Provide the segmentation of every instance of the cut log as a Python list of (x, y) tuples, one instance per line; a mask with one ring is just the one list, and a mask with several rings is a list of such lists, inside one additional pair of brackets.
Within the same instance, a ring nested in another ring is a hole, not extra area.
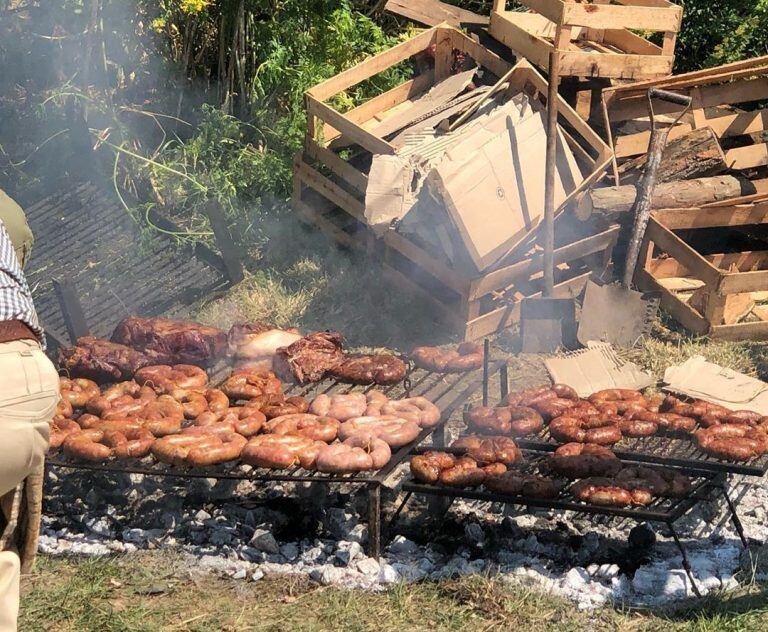
[[(658, 183), (714, 176), (724, 172), (728, 169), (724, 153), (713, 130), (708, 127), (696, 129), (685, 135), (670, 141), (664, 150), (661, 163), (658, 172)], [(635, 184), (639, 181), (646, 163), (647, 156), (643, 155), (619, 166), (620, 181), (622, 185)]]
[[(696, 208), (706, 204), (753, 194), (755, 189), (751, 182), (728, 175), (664, 183), (656, 186), (651, 205), (652, 209)], [(594, 189), (586, 192), (580, 199), (576, 208), (576, 216), (584, 221), (594, 214), (612, 216), (628, 213), (632, 208), (637, 194), (635, 184)]]

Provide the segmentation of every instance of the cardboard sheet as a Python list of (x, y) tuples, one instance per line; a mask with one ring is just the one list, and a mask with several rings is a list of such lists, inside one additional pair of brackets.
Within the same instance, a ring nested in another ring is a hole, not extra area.
[(768, 384), (758, 379), (720, 366), (706, 361), (703, 356), (694, 356), (682, 364), (673, 366), (667, 369), (664, 376), (665, 390), (674, 393), (718, 404), (733, 410), (749, 410), (768, 416)]
[(588, 348), (575, 351), (545, 361), (545, 365), (554, 382), (567, 384), (576, 390), (580, 397), (586, 397), (600, 390), (612, 388), (626, 388), (640, 390), (653, 384), (654, 380), (651, 375), (642, 371), (636, 364), (622, 361), (617, 357), (611, 345), (607, 343), (589, 343)]
[[(474, 134), (480, 135), (478, 143), (489, 137), (482, 127), (463, 142), (451, 149), (445, 159), (427, 175), (427, 180), (435, 190), (441, 190), (444, 204), (463, 239), (466, 248), (477, 270), (484, 271), (509, 252), (539, 221), (543, 213), (546, 141), (544, 112), (537, 112), (516, 123), (508, 117), (504, 129), (492, 137), (475, 151), (470, 151), (476, 145)], [(557, 176), (555, 180), (555, 205), (559, 206), (567, 196), (581, 181), (581, 173), (572, 153), (560, 133), (557, 154)]]

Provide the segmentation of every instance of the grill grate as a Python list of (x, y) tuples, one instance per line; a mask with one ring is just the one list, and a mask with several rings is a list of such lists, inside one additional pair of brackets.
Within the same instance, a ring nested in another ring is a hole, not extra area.
[[(660, 431), (657, 435), (643, 438), (632, 438), (626, 437), (610, 448), (621, 458), (640, 462), (678, 467), (691, 471), (706, 471), (720, 473), (728, 473), (762, 477), (768, 470), (768, 453), (746, 462), (733, 462), (720, 460), (707, 454), (698, 447), (693, 438)], [(516, 440), (519, 446), (533, 449), (561, 445), (553, 439), (545, 427), (535, 439), (526, 439)]]
[[(656, 498), (648, 505), (641, 507), (609, 507), (590, 504), (577, 499), (569, 492), (572, 482), (568, 482), (555, 498), (544, 498), (521, 496), (511, 496), (481, 489), (456, 488), (422, 483), (412, 479), (404, 483), (402, 491), (431, 495), (447, 496), (453, 498), (464, 498), (540, 508), (628, 518), (640, 521), (666, 522), (674, 522), (696, 505), (700, 501), (710, 498), (714, 490), (722, 481), (722, 475), (712, 472), (689, 473), (692, 485), (691, 491), (686, 497), (677, 499), (667, 498)], [(547, 446), (540, 448), (522, 448), (524, 460), (511, 468), (527, 473), (547, 476), (551, 476), (547, 466), (548, 457), (554, 452), (555, 446)], [(446, 449), (454, 454), (464, 454), (465, 449)], [(634, 465), (638, 462), (625, 459), (627, 465)], [(659, 466), (648, 465), (651, 470)], [(425, 451), (420, 447), (419, 452)]]
[(93, 335), (108, 338), (115, 326), (123, 317), (133, 314), (151, 316), (180, 314), (188, 303), (226, 287), (227, 283), (223, 270), (197, 256), (193, 247), (177, 248), (169, 236), (142, 237), (137, 227), (125, 211), (110, 195), (93, 184), (85, 183), (41, 201), (27, 209), (27, 218), (35, 237), (35, 245), (27, 273), (38, 313), (54, 344), (65, 344), (67, 340), (65, 321), (52, 283), (53, 279), (70, 280), (74, 285)]
[[(101, 463), (90, 463), (69, 459), (62, 453), (48, 459), (47, 464), (66, 468), (143, 474), (187, 478), (213, 478), (264, 481), (321, 482), (330, 484), (353, 483), (380, 483), (403, 461), (412, 450), (441, 426), (423, 430), (413, 442), (393, 452), (390, 462), (379, 471), (345, 475), (327, 474), (296, 467), (291, 470), (256, 469), (237, 463), (227, 463), (212, 467), (196, 468), (160, 463), (149, 457), (139, 460), (112, 460)], [(415, 396), (426, 397), (441, 409), (443, 426), (462, 408), (464, 403), (483, 386), (483, 377), (478, 372), (458, 374), (437, 374), (414, 368), (403, 383), (378, 388), (392, 399)], [(287, 395), (299, 395), (311, 399), (322, 393), (332, 394), (356, 392), (367, 392), (378, 387), (347, 385), (330, 379), (319, 383), (301, 387), (295, 385), (285, 390)], [(499, 365), (495, 364), (491, 370), (498, 370)]]

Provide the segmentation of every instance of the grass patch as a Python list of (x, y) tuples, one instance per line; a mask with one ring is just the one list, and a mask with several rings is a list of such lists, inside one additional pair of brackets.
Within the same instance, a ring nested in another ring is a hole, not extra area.
[(695, 606), (654, 613), (624, 612), (609, 608), (584, 613), (567, 601), (520, 587), (511, 587), (500, 579), (477, 576), (437, 583), (431, 582), (395, 586), (385, 592), (373, 593), (322, 587), (304, 578), (269, 578), (256, 582), (230, 581), (213, 576), (192, 574), (187, 560), (171, 553), (144, 552), (116, 558), (85, 560), (40, 557), (35, 573), (25, 582), (20, 625), (21, 630), (92, 631), (137, 631), (152, 630), (193, 632), (260, 630), (277, 632), (289, 629), (312, 631), (331, 630), (379, 631), (396, 630), (487, 630), (518, 629), (532, 632), (555, 631), (655, 631), (670, 630), (683, 632), (746, 631), (768, 629), (766, 594), (755, 589), (724, 600), (711, 599)]

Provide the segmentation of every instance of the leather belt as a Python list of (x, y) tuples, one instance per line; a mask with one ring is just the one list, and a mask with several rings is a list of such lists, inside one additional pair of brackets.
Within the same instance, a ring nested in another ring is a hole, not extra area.
[(0, 344), (15, 341), (28, 339), (37, 340), (37, 337), (32, 329), (25, 323), (19, 320), (8, 320), (4, 321), (0, 321)]

